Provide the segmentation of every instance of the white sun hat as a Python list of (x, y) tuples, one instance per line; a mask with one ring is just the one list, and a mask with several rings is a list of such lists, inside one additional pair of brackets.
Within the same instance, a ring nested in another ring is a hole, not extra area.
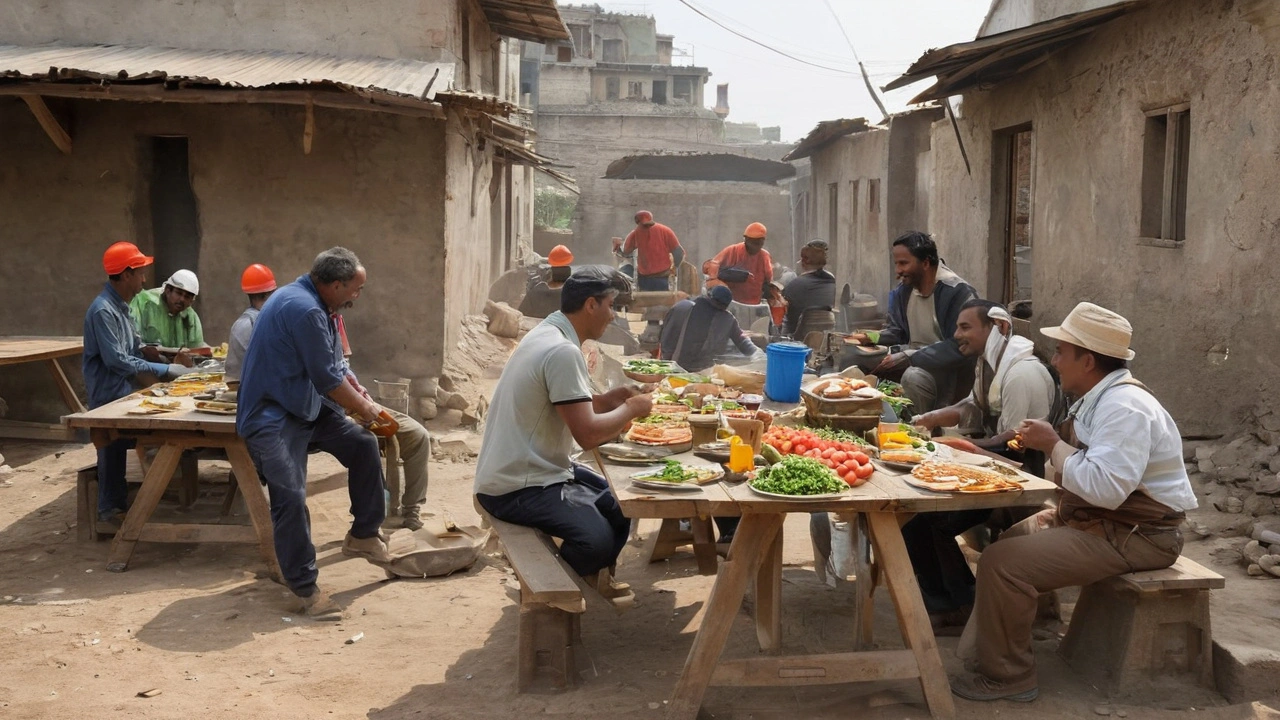
[(1053, 339), (1073, 344), (1109, 357), (1130, 360), (1136, 356), (1130, 348), (1133, 327), (1123, 316), (1092, 303), (1082, 301), (1069, 313), (1060, 326), (1042, 328), (1041, 333)]

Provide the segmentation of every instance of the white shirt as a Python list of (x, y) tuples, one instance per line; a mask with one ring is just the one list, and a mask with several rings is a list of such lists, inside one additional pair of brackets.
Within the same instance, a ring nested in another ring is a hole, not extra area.
[(1198, 505), (1184, 466), (1180, 434), (1171, 416), (1150, 393), (1136, 386), (1115, 384), (1132, 376), (1127, 369), (1112, 372), (1074, 404), (1070, 413), (1075, 417), (1075, 430), (1079, 441), (1088, 447), (1085, 451), (1059, 441), (1052, 453), (1053, 466), (1061, 469), (1063, 487), (1093, 505), (1107, 509), (1118, 508), (1129, 495), (1141, 488), (1157, 501), (1177, 511), (1191, 510)]
[(557, 310), (527, 334), (510, 357), (495, 388), (486, 419), (486, 428), (476, 468), (474, 492), (489, 495), (502, 495), (528, 487), (545, 486), (569, 480), (574, 475), (569, 457), (575, 445), (572, 434), (555, 407), (560, 404), (591, 401), (593, 396), (589, 375), (576, 332), (566, 316)]
[[(1030, 340), (1016, 335), (1007, 337), (1008, 347), (1003, 349), (1006, 338), (993, 327), (983, 357), (995, 370), (987, 403), (992, 413), (998, 414), (996, 434), (1014, 429), (1025, 419), (1046, 419), (1051, 411), (1056, 393), (1056, 389), (1052, 378), (1041, 362), (1034, 355), (1034, 345)], [(975, 397), (982, 390), (975, 381), (975, 386), (969, 395), (957, 405), (961, 418), (961, 427), (982, 427), (983, 419)]]

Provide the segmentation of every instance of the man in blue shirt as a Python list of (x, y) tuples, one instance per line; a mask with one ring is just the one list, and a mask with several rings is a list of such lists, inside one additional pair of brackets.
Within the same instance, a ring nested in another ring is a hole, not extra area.
[[(82, 367), (91, 408), (96, 408), (128, 395), (136, 389), (191, 370), (181, 365), (147, 361), (142, 355), (140, 340), (130, 312), (129, 301), (141, 291), (145, 282), (146, 267), (153, 263), (154, 258), (146, 256), (132, 243), (118, 241), (104, 252), (103, 265), (109, 281), (88, 308), (84, 321)], [(98, 520), (117, 524), (127, 505), (126, 462), (128, 451), (134, 444), (132, 440), (118, 440), (98, 449)]]
[(343, 543), (343, 554), (386, 563), (392, 559), (378, 531), (385, 516), (384, 483), (376, 437), (346, 418), (348, 412), (364, 423), (372, 422), (382, 409), (348, 383), (337, 359), (342, 356), (335, 321), (337, 311), (351, 306), (365, 284), (366, 272), (353, 252), (337, 246), (316, 256), (311, 272), (275, 292), (261, 310), (246, 354), (238, 396), (237, 433), (243, 438), (269, 493), (276, 554), (287, 586), (302, 599), (305, 613), (323, 619), (340, 619), (342, 610), (317, 584), (318, 573), (306, 504), (307, 451), (310, 446), (331, 454), (347, 468), (353, 523)]

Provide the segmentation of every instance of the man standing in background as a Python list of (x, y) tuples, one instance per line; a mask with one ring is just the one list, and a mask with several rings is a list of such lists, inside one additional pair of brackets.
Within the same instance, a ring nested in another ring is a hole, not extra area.
[(613, 239), (613, 251), (628, 257), (634, 250), (638, 255), (636, 263), (637, 286), (640, 291), (670, 291), (669, 281), (685, 258), (685, 253), (675, 233), (669, 227), (654, 221), (652, 213), (642, 209), (634, 215), (636, 227), (621, 244), (617, 238)]

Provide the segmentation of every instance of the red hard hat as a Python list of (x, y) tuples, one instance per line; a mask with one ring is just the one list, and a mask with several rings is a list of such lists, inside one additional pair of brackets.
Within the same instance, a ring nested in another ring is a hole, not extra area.
[(242, 272), (241, 285), (243, 291), (248, 294), (256, 294), (276, 290), (277, 286), (273, 273), (266, 265), (255, 263), (249, 266)]
[(154, 262), (154, 258), (146, 256), (132, 243), (122, 241), (112, 244), (105, 252), (103, 258), (103, 267), (108, 275), (114, 275), (131, 268), (139, 268), (147, 266)]
[(574, 257), (571, 251), (565, 245), (556, 245), (550, 252), (548, 256), (549, 264), (553, 267), (562, 267), (571, 265)]
[(761, 223), (757, 222), (753, 222), (748, 225), (744, 231), (744, 236), (748, 238), (757, 239), (762, 239), (766, 237), (767, 233), (767, 228)]

